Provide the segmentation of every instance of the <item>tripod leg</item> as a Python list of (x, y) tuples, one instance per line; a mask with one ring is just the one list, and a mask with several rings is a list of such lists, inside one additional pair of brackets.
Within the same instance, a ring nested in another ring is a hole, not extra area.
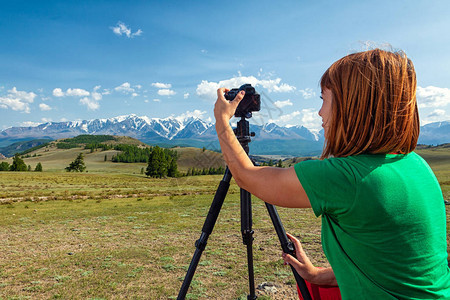
[(249, 279), (249, 290), (250, 292), (246, 299), (257, 299), (255, 292), (254, 274), (253, 261), (253, 237), (252, 222), (251, 201), (251, 197), (250, 193), (245, 190), (241, 189), (240, 191), (241, 205), (241, 230), (243, 242), (247, 247), (247, 259)]
[(196, 249), (185, 277), (177, 298), (178, 300), (185, 299), (186, 295), (203, 251), (205, 249), (209, 236), (212, 232), (214, 226), (216, 222), (223, 203), (229, 187), (232, 175), (227, 166), (224, 176), (217, 189), (214, 198), (203, 226), (201, 235), (199, 239), (195, 242)]
[[(293, 244), (288, 238), (285, 231), (275, 207), (271, 204), (265, 203), (275, 229), (279, 239), (283, 252), (289, 254), (293, 255), (295, 258), (295, 249)], [(304, 300), (310, 300), (312, 299), (304, 279), (300, 276), (291, 264), (291, 269), (293, 273), (301, 293)]]

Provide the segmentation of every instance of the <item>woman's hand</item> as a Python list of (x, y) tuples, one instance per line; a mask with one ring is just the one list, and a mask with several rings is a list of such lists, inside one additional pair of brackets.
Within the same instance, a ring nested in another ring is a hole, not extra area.
[(301, 277), (309, 282), (313, 282), (318, 272), (318, 268), (314, 267), (304, 251), (300, 242), (300, 241), (290, 234), (286, 233), (288, 238), (293, 242), (295, 249), (295, 257), (289, 254), (283, 253), (283, 259), (285, 263), (292, 265)]
[(222, 88), (218, 88), (217, 93), (218, 97), (214, 109), (214, 114), (216, 121), (224, 121), (228, 122), (233, 116), (239, 103), (244, 97), (246, 91), (240, 91), (232, 101), (225, 100), (224, 94), (228, 92), (230, 89)]
[(304, 251), (300, 242), (300, 241), (293, 236), (287, 233), (288, 238), (293, 242), (296, 250), (295, 254), (297, 258), (283, 252), (283, 260), (287, 263), (293, 266), (300, 276), (304, 279), (313, 284), (320, 285), (337, 286), (337, 282), (332, 268), (327, 268), (323, 269), (314, 267)]

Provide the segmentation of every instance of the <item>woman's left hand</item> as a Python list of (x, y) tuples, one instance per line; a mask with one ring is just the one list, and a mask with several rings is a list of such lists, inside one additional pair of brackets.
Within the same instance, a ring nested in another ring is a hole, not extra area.
[(302, 247), (300, 241), (293, 236), (286, 232), (288, 238), (294, 243), (295, 251), (295, 257), (285, 253), (283, 253), (283, 259), (285, 263), (292, 265), (301, 277), (306, 280), (313, 284), (320, 285), (337, 286), (337, 282), (332, 268), (319, 269), (313, 266)]
[(218, 97), (214, 109), (214, 114), (216, 121), (229, 121), (233, 116), (239, 103), (244, 97), (246, 91), (240, 91), (232, 101), (226, 100), (224, 94), (230, 90), (226, 88), (218, 88), (217, 93)]
[(308, 281), (313, 283), (315, 282), (315, 278), (319, 270), (315, 267), (313, 265), (305, 253), (299, 240), (290, 234), (286, 233), (288, 238), (293, 242), (295, 249), (295, 257), (289, 254), (283, 253), (283, 258), (284, 262), (293, 266), (301, 277)]

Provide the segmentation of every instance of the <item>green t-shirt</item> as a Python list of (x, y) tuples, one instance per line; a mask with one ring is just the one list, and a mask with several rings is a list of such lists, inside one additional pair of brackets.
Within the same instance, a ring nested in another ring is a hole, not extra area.
[(322, 216), (322, 242), (324, 251), (334, 271), (343, 299), (450, 299), (450, 271), (447, 261), (446, 220), (443, 196), (438, 182), (432, 171), (424, 160), (414, 152), (407, 155), (363, 155), (302, 162), (294, 166), (296, 173), (309, 198), (311, 205), (316, 216)]

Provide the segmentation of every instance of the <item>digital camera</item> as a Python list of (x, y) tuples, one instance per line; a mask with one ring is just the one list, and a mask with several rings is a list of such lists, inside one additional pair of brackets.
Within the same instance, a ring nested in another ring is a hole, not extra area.
[(225, 99), (232, 101), (240, 91), (244, 90), (245, 92), (244, 98), (242, 100), (239, 104), (234, 115), (237, 117), (244, 117), (248, 118), (251, 117), (251, 112), (256, 111), (260, 111), (260, 104), (261, 106), (260, 95), (254, 90), (256, 89), (250, 85), (252, 84), (245, 84), (240, 87), (232, 89), (225, 94)]

